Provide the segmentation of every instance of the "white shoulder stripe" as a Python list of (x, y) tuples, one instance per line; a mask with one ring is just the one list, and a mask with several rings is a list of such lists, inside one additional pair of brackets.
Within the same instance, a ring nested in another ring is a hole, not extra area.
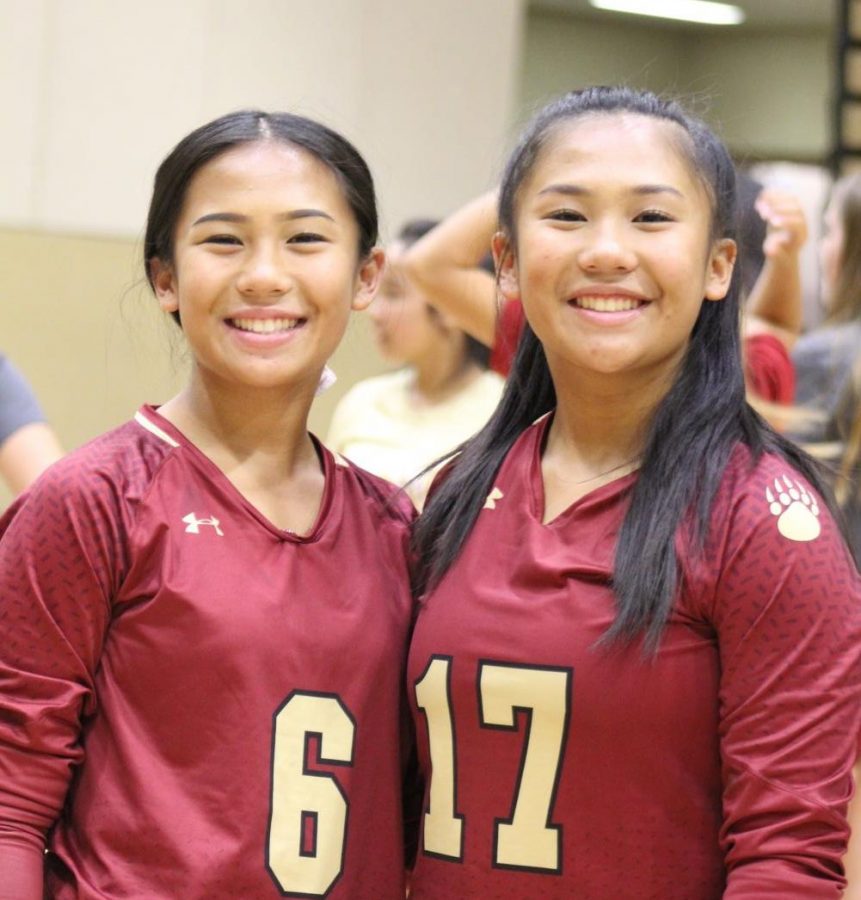
[(145, 417), (139, 410), (134, 416), (134, 419), (137, 423), (157, 437), (172, 447), (180, 447), (179, 443), (164, 431)]

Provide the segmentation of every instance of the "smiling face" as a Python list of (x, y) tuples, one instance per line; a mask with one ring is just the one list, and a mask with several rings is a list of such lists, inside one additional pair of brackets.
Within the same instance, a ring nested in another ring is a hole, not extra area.
[(357, 259), (358, 231), (355, 219), (335, 173), (307, 152), (286, 143), (262, 140), (231, 149), (201, 167), (190, 181), (174, 234), (173, 265), (154, 262), (154, 286), (163, 310), (178, 311), (194, 360), (193, 379), (202, 379), (212, 386), (250, 388), (316, 387), (322, 367), (337, 347), (347, 325), (350, 309), (364, 308), (373, 297), (383, 260), (378, 250), (362, 263)]
[(594, 114), (558, 126), (518, 191), (515, 212), (516, 238), (513, 248), (501, 234), (494, 242), (500, 270), (500, 287), (507, 298), (522, 298), (527, 319), (543, 345), (555, 381), (589, 374), (615, 377), (633, 385), (674, 373), (682, 358), (703, 300), (721, 300), (728, 290), (735, 254), (733, 241), (711, 241), (711, 205), (706, 190), (694, 174), (679, 145), (686, 137), (678, 125), (638, 114)]

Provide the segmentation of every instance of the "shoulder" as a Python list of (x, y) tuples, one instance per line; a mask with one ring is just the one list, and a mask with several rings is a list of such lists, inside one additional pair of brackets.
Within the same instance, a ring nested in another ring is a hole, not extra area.
[(338, 407), (347, 406), (366, 403), (391, 392), (403, 390), (409, 379), (410, 372), (405, 369), (400, 369), (393, 372), (389, 372), (362, 380), (350, 388), (339, 402)]
[(499, 373), (489, 370), (485, 370), (477, 377), (473, 383), (469, 385), (469, 388), (476, 396), (498, 398), (501, 394), (505, 385), (505, 380)]
[(342, 483), (346, 491), (354, 502), (360, 502), (376, 515), (399, 524), (409, 525), (416, 515), (412, 502), (404, 490), (388, 481), (367, 471), (325, 446), (323, 451), (329, 455), (334, 474)]
[(742, 596), (753, 602), (788, 587), (793, 595), (806, 591), (834, 590), (839, 583), (845, 596), (857, 591), (857, 576), (843, 537), (825, 502), (811, 483), (790, 461), (774, 453), (766, 453), (755, 460), (747, 447), (738, 445), (733, 452), (711, 507), (710, 526), (704, 550), (686, 558), (698, 558), (688, 572), (699, 585), (701, 597), (736, 604)]
[(372, 377), (359, 382), (349, 389), (338, 402), (333, 412), (326, 440), (335, 448), (342, 449), (355, 434), (365, 434), (368, 430), (368, 413), (386, 416), (386, 410), (392, 406), (392, 399), (402, 396), (405, 392), (409, 373), (406, 369)]
[(97, 437), (63, 457), (44, 473), (12, 508), (17, 511), (36, 507), (62, 509), (73, 516), (114, 515), (122, 505), (126, 505), (141, 496), (164, 461), (175, 448), (146, 431), (135, 421), (130, 421)]
[(36, 482), (10, 506), (0, 522), (3, 558), (33, 561), (21, 567), (37, 574), (38, 579), (50, 583), (62, 571), (65, 585), (76, 585), (81, 592), (94, 578), (105, 600), (114, 594), (129, 565), (130, 537), (138, 520), (139, 502), (146, 493), (166, 454), (173, 450), (132, 422), (104, 434), (61, 459), (42, 474)]
[(716, 496), (714, 521), (723, 521), (734, 529), (762, 528), (792, 545), (808, 543), (817, 539), (833, 525), (824, 502), (815, 489), (790, 461), (775, 453), (765, 453), (755, 460), (747, 447), (740, 445), (733, 450)]

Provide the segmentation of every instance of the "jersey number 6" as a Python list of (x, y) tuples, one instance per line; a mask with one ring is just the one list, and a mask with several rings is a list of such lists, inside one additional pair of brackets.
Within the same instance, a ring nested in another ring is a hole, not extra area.
[[(337, 779), (331, 774), (310, 769), (310, 765), (347, 766), (352, 764), (356, 722), (337, 695), (294, 691), (281, 706), (274, 719), (271, 804), (267, 850), (267, 867), (284, 894), (308, 897), (325, 897), (342, 873), (348, 814), (347, 798)], [(316, 753), (312, 754), (311, 745), (316, 740)]]
[[(562, 827), (550, 823), (569, 720), (572, 672), (569, 668), (539, 667), (485, 660), (478, 667), (478, 701), (480, 726), (490, 729), (518, 731), (518, 713), (523, 713), (525, 724), (519, 770), (508, 817), (494, 819), (493, 866), (558, 874), (560, 870)], [(462, 860), (464, 816), (457, 812), (457, 774), (455, 732), (451, 700), (451, 657), (434, 655), (415, 688), (416, 703), (426, 717), (432, 772), (428, 804), (424, 819), (423, 847), (425, 854), (456, 861)]]

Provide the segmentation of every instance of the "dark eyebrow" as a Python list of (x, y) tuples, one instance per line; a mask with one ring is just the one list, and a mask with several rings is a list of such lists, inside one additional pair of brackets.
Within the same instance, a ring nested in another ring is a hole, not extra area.
[(654, 194), (669, 193), (683, 199), (683, 194), (677, 189), (669, 185), (659, 184), (647, 184), (638, 186), (634, 189), (634, 193), (638, 195), (649, 195)]
[(538, 195), (555, 194), (559, 194), (577, 196), (589, 195), (591, 192), (580, 186), (572, 184), (552, 184), (540, 191)]
[[(586, 188), (575, 184), (552, 184), (540, 191), (538, 195), (555, 194), (559, 194), (571, 196), (588, 196), (593, 193)], [(651, 195), (656, 194), (669, 193), (679, 197), (683, 197), (682, 193), (678, 190), (670, 185), (658, 184), (646, 184), (633, 187), (633, 193), (637, 195)]]
[[(204, 215), (197, 219), (191, 224), (194, 226), (213, 221), (240, 224), (248, 221), (248, 217), (240, 214), (227, 212), (217, 212)], [(309, 208), (293, 210), (279, 215), (278, 218), (288, 221), (304, 218), (319, 217), (327, 219), (334, 222), (334, 218), (323, 210)]]

